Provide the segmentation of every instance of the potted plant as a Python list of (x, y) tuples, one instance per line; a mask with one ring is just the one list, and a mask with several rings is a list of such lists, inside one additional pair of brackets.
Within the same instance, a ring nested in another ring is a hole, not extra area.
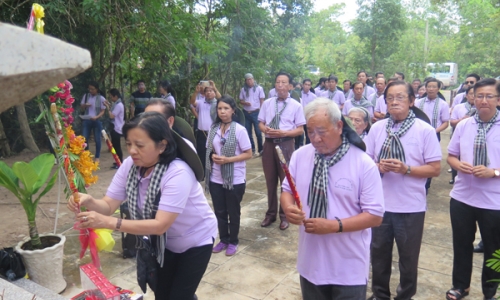
[(0, 185), (6, 188), (17, 197), (25, 211), (28, 220), (29, 234), (29, 239), (21, 242), (15, 247), (17, 252), (19, 252), (23, 258), (29, 277), (35, 282), (58, 293), (64, 291), (66, 284), (62, 275), (63, 250), (65, 237), (61, 235), (39, 235), (36, 223), (36, 213), (38, 204), (41, 198), (50, 191), (56, 182), (57, 172), (51, 174), (54, 164), (54, 156), (50, 154), (46, 153), (37, 156), (28, 163), (24, 162), (15, 162), (11, 168), (2, 161), (0, 161)]

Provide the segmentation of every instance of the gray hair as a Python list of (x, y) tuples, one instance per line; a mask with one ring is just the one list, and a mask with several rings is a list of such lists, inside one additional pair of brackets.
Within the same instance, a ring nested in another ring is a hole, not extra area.
[(354, 107), (349, 110), (348, 114), (349, 116), (351, 112), (357, 112), (363, 115), (363, 120), (367, 125), (371, 125), (371, 121), (370, 116), (368, 110), (362, 107)]
[(323, 97), (317, 97), (315, 100), (306, 105), (304, 110), (305, 116), (307, 121), (313, 116), (320, 110), (324, 110), (327, 114), (329, 118), (331, 123), (335, 125), (341, 120), (341, 113), (339, 108), (337, 104), (333, 101)]

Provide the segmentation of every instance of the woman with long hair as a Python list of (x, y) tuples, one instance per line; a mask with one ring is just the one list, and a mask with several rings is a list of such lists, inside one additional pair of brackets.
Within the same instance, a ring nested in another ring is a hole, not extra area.
[[(106, 101), (105, 104), (108, 110), (109, 117), (113, 125), (113, 127), (110, 132), (112, 145), (116, 152), (116, 153), (120, 160), (120, 162), (123, 162), (123, 155), (121, 147), (122, 128), (125, 122), (125, 107), (122, 101), (120, 92), (115, 88), (108, 91), (109, 99), (111, 100), (112, 104), (111, 104)], [(119, 169), (115, 162), (112, 168)]]
[(90, 134), (93, 130), (96, 147), (95, 158), (95, 162), (99, 162), (101, 147), (101, 132), (103, 127), (100, 119), (104, 115), (106, 107), (105, 104), (106, 100), (101, 94), (98, 83), (94, 81), (88, 82), (88, 92), (83, 96), (80, 107), (85, 112), (81, 117), (83, 121), (82, 124), (82, 134), (85, 138), (87, 143), (86, 151), (89, 149), (89, 142)]

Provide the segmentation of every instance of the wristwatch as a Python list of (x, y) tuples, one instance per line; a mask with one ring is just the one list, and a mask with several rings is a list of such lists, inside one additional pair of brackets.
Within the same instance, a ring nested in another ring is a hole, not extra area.
[(500, 170), (496, 169), (494, 169), (494, 178), (499, 177), (500, 177)]
[(405, 174), (405, 175), (409, 175), (411, 172), (411, 168), (409, 165), (408, 168)]

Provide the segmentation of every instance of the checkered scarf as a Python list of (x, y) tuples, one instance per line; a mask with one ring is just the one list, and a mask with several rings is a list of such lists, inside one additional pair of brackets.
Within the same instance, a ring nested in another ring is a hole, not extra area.
[(287, 104), (286, 99), (283, 102), (283, 106), (281, 110), (279, 112), (278, 107), (278, 99), (276, 96), (275, 101), (275, 115), (269, 125), (270, 128), (275, 129), (279, 129), (280, 117), (286, 107)]
[(252, 89), (253, 89), (254, 94), (256, 90), (259, 86), (258, 84), (254, 82), (254, 83), (253, 87), (250, 87), (246, 84), (245, 83), (243, 88), (245, 92), (246, 97), (248, 98), (249, 96), (249, 90)]
[(409, 109), (409, 114), (403, 122), (400, 128), (395, 132), (391, 131), (394, 124), (394, 120), (390, 117), (387, 122), (386, 127), (387, 136), (382, 146), (379, 154), (378, 161), (382, 159), (387, 159), (391, 158), (399, 160), (406, 164), (406, 159), (404, 149), (401, 143), (400, 139), (412, 126), (415, 122), (415, 115), (413, 111)]
[(337, 88), (334, 92), (330, 92), (332, 91), (328, 90), (328, 99), (333, 100), (333, 99), (335, 96), (337, 92)]
[[(205, 191), (208, 192), (209, 190), (209, 184), (212, 168), (210, 156), (214, 152), (213, 141), (222, 123), (213, 124), (208, 135), (208, 144), (206, 152), (205, 185)], [(224, 144), (221, 149), (221, 155), (227, 157), (231, 157), (235, 156), (236, 149), (237, 145), (236, 134), (236, 122), (232, 121), (229, 130), (229, 136)], [(227, 163), (220, 166), (223, 180), (223, 188), (230, 190), (234, 189), (233, 188), (234, 168), (234, 163)], [(221, 140), (223, 137), (221, 133)]]
[[(439, 111), (439, 105), (441, 100), (438, 96), (436, 99), (434, 99), (435, 102), (433, 110), (433, 115), (431, 120), (431, 124), (433, 128), (437, 128), (437, 124)], [(421, 101), (419, 105), (419, 107), (422, 111), (424, 109), (424, 105), (427, 100), (430, 102), (433, 100), (429, 100), (427, 97)]]
[(215, 98), (211, 100), (205, 99), (206, 104), (207, 103), (210, 104), (210, 115), (212, 122), (214, 122), (217, 116), (217, 101)]
[(474, 107), (467, 101), (466, 103), (465, 101), (465, 108), (467, 109), (467, 113), (466, 116), (473, 116), (476, 112), (476, 108)]
[(342, 136), (342, 143), (337, 152), (332, 157), (328, 159), (323, 155), (316, 153), (314, 160), (314, 167), (312, 180), (309, 187), (308, 204), (310, 207), (310, 218), (327, 218), (327, 205), (328, 173), (329, 173), (328, 169), (333, 166), (343, 158), (350, 148), (350, 144), (346, 136)]
[[(137, 172), (139, 168), (136, 165), (132, 166), (127, 177), (126, 190), (128, 205), (132, 220), (150, 219), (154, 219), (158, 210), (158, 203), (155, 202), (157, 196), (161, 189), (161, 180), (166, 171), (167, 171), (168, 165), (158, 163), (153, 169), (145, 200), (144, 207), (142, 213), (138, 207), (138, 191), (139, 181)], [(163, 267), (163, 261), (166, 242), (166, 233), (155, 237), (157, 237), (156, 247), (157, 245), (156, 254), (157, 260), (161, 267)], [(140, 247), (140, 243), (138, 240), (136, 247)], [(156, 236), (149, 236), (150, 240)]]
[(496, 121), (497, 117), (499, 113), (498, 109), (492, 119), (487, 122), (481, 121), (477, 113), (474, 117), (478, 125), (478, 129), (477, 134), (474, 140), (474, 166), (480, 166), (478, 165), (488, 166), (490, 164), (487, 152), (486, 137), (488, 132), (492, 127)]
[(371, 102), (366, 99), (366, 97), (362, 96), (362, 98), (358, 101), (353, 98), (351, 100), (353, 106), (356, 107), (362, 107), (366, 109), (367, 109), (374, 106)]

